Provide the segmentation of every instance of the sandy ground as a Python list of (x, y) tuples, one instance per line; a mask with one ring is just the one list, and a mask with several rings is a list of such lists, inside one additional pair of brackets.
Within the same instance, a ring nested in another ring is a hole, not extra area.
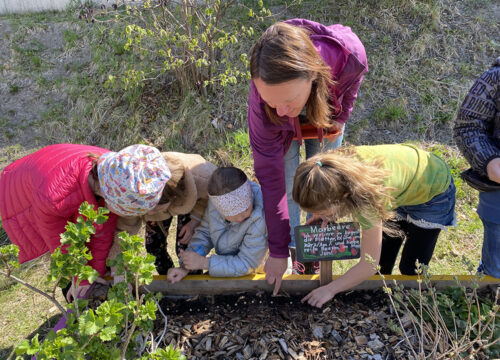
[[(54, 113), (53, 109), (57, 109), (57, 114), (63, 116), (68, 114), (71, 105), (68, 101), (68, 97), (61, 85), (65, 79), (71, 75), (72, 68), (75, 64), (90, 61), (90, 50), (81, 48), (66, 50), (65, 46), (66, 42), (63, 35), (64, 30), (75, 28), (75, 24), (60, 22), (37, 25), (33, 27), (27, 27), (20, 25), (13, 25), (9, 19), (0, 20), (0, 70), (0, 125), (0, 169), (4, 168), (10, 162), (43, 146), (51, 143), (50, 139), (44, 137), (44, 121)], [(40, 66), (33, 68), (33, 61), (40, 60)], [(30, 49), (34, 54), (34, 59), (29, 58)]]

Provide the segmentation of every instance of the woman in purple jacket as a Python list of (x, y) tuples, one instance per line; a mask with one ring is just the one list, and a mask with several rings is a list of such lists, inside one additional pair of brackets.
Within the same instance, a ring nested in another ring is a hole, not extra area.
[[(364, 47), (357, 36), (347, 27), (339, 24), (327, 26), (305, 19), (293, 19), (277, 23), (269, 27), (253, 47), (250, 64), (252, 81), (249, 99), (248, 121), (255, 171), (262, 188), (266, 221), (268, 227), (270, 256), (265, 265), (266, 278), (270, 284), (275, 284), (274, 293), (279, 291), (282, 277), (287, 267), (289, 247), (294, 247), (293, 228), (300, 224), (300, 212), (291, 195), (294, 174), (299, 162), (299, 148), (304, 137), (300, 126), (308, 122), (316, 134), (315, 139), (305, 140), (306, 157), (310, 157), (319, 151), (337, 148), (341, 144), (344, 125), (349, 117), (364, 75), (368, 69)], [(323, 137), (328, 138), (322, 145)]]

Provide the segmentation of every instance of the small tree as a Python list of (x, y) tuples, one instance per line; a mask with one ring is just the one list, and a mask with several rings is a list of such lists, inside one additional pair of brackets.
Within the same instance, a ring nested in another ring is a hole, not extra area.
[[(36, 355), (37, 359), (133, 359), (185, 359), (180, 353), (169, 346), (165, 349), (157, 349), (161, 339), (155, 339), (152, 333), (158, 302), (153, 294), (139, 294), (139, 286), (151, 283), (154, 269), (154, 255), (143, 256), (143, 239), (137, 236), (131, 236), (124, 232), (120, 233), (122, 253), (107, 265), (117, 267), (117, 274), (125, 277), (127, 281), (117, 284), (110, 289), (107, 300), (103, 302), (94, 310), (88, 307), (88, 300), (78, 299), (73, 292), (73, 302), (68, 305), (68, 312), (55, 298), (54, 294), (58, 285), (72, 282), (75, 289), (85, 279), (92, 283), (100, 275), (86, 263), (93, 258), (85, 245), (95, 232), (94, 224), (103, 224), (107, 219), (108, 210), (100, 207), (96, 212), (93, 207), (85, 202), (80, 206), (80, 216), (75, 223), (68, 223), (66, 230), (61, 236), (61, 243), (65, 250), (60, 247), (52, 254), (49, 278), (56, 283), (51, 295), (43, 292), (12, 275), (12, 270), (20, 265), (17, 260), (18, 247), (11, 245), (0, 247), (0, 259), (6, 270), (0, 273), (24, 285), (50, 299), (67, 318), (66, 327), (55, 333), (51, 330), (42, 343), (36, 334), (32, 341), (24, 340), (15, 349), (17, 355)], [(129, 292), (127, 282), (133, 284), (133, 293)]]
[[(95, 11), (88, 6), (80, 11), (80, 17), (92, 22), (107, 21), (111, 12), (115, 14), (115, 21), (125, 24), (124, 33), (126, 37), (125, 51), (132, 51), (138, 60), (120, 74), (109, 74), (107, 86), (120, 85), (123, 89), (128, 90), (138, 86), (143, 86), (145, 81), (165, 77), (168, 83), (175, 82), (184, 94), (193, 90), (205, 96), (210, 92), (214, 92), (217, 87), (235, 84), (241, 79), (249, 80), (248, 55), (238, 49), (238, 44), (242, 38), (255, 36), (253, 26), (241, 25), (243, 19), (259, 22), (271, 15), (270, 10), (264, 7), (263, 1), (255, 1), (256, 9), (246, 7), (243, 3), (232, 0), (146, 0), (142, 1), (120, 0), (111, 8)], [(228, 20), (229, 11), (234, 19)]]

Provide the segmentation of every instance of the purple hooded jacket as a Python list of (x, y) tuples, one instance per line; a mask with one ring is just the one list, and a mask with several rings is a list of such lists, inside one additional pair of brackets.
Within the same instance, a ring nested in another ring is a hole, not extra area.
[[(270, 255), (276, 258), (284, 258), (289, 256), (288, 245), (291, 241), (284, 171), (284, 156), (288, 150), (294, 135), (301, 139), (301, 134), (296, 134), (295, 118), (284, 117), (280, 125), (272, 124), (265, 111), (265, 103), (260, 96), (252, 80), (251, 82), (248, 115), (249, 133), (254, 161), (254, 168), (262, 189), (266, 222), (268, 230)], [(333, 120), (344, 124), (351, 114), (355, 100), (364, 75), (368, 70), (366, 55), (364, 47), (358, 37), (353, 33), (349, 27), (338, 24), (327, 26), (311, 21), (303, 19), (293, 19), (285, 22), (294, 25), (307, 28), (312, 33), (310, 37), (316, 49), (324, 60), (331, 68), (332, 78), (337, 84), (330, 89), (332, 104), (341, 111)]]

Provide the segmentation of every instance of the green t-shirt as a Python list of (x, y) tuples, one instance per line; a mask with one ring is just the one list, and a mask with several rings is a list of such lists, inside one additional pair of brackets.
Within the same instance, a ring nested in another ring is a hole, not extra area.
[[(422, 204), (430, 200), (434, 197), (444, 192), (449, 187), (451, 180), (451, 175), (449, 167), (442, 159), (431, 153), (427, 152), (409, 144), (395, 144), (391, 145), (359, 146), (355, 148), (359, 158), (363, 161), (368, 161), (378, 159), (383, 161), (382, 166), (386, 169), (390, 170), (390, 174), (385, 181), (385, 185), (394, 189), (390, 191), (390, 195), (395, 199), (388, 207), (389, 211), (401, 206), (415, 205)], [(365, 219), (358, 217), (362, 227), (367, 228), (371, 227), (370, 222)]]

